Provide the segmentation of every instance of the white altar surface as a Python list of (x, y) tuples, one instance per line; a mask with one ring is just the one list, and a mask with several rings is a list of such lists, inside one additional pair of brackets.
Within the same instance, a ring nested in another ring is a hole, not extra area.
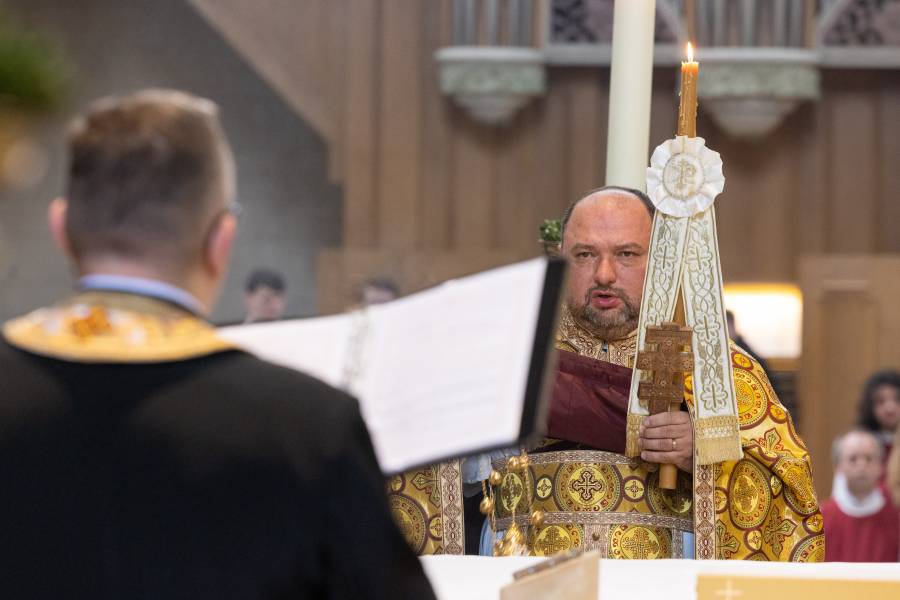
[[(768, 563), (749, 561), (705, 561), (681, 560), (637, 561), (602, 560), (600, 566), (600, 597), (604, 600), (633, 600), (637, 598), (664, 598), (668, 600), (694, 600), (696, 596), (696, 580), (698, 573), (743, 576), (790, 577), (803, 577), (829, 579), (900, 580), (900, 563), (824, 563), (814, 564)], [(499, 600), (501, 587), (513, 581), (513, 573), (543, 561), (539, 558), (515, 557), (501, 558), (466, 556), (428, 556), (420, 558), (439, 600)]]

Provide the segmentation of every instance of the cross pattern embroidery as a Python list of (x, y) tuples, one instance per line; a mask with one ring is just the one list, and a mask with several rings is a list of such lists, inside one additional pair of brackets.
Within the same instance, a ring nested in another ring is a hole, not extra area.
[(507, 508), (510, 510), (514, 509), (518, 503), (518, 500), (523, 490), (522, 486), (516, 479), (508, 477), (502, 488), (501, 495)]
[(570, 542), (567, 538), (559, 536), (558, 527), (552, 527), (543, 538), (539, 538), (536, 544), (537, 548), (545, 555), (550, 555), (570, 548)]
[(433, 470), (429, 469), (430, 470), (417, 472), (412, 481), (413, 484), (418, 490), (423, 491), (429, 495), (429, 500), (437, 507), (441, 507), (441, 496), (438, 481)]
[(637, 358), (637, 368), (646, 371), (652, 371), (652, 380), (639, 382), (638, 397), (642, 404), (647, 407), (650, 415), (668, 411), (671, 405), (680, 405), (683, 395), (684, 372), (693, 371), (693, 355), (691, 351), (692, 333), (691, 328), (672, 323), (664, 323), (657, 326), (647, 326), (645, 339), (646, 345)]
[(546, 498), (551, 493), (552, 485), (548, 479), (542, 479), (539, 483), (537, 487), (538, 495), (542, 498)]
[(756, 492), (755, 488), (746, 476), (739, 476), (734, 489), (734, 498), (738, 503), (744, 512), (749, 512), (753, 506), (753, 501), (756, 497)]
[(626, 491), (628, 491), (630, 496), (634, 498), (638, 497), (643, 491), (643, 486), (633, 479), (626, 488)]
[[(680, 200), (684, 200), (696, 193), (702, 182), (703, 176), (702, 167), (696, 158), (683, 154), (679, 154), (670, 158), (665, 165), (663, 173), (663, 185), (666, 192), (673, 197)], [(700, 180), (698, 181), (697, 175), (701, 175)]]
[(655, 540), (651, 538), (649, 533), (646, 529), (640, 528), (635, 531), (632, 536), (624, 540), (622, 544), (623, 549), (629, 551), (634, 559), (642, 560), (647, 559), (659, 552), (660, 548), (659, 543)]
[(589, 470), (583, 470), (579, 478), (571, 484), (572, 488), (577, 492), (579, 492), (581, 499), (586, 502), (592, 499), (594, 492), (602, 491), (604, 487), (603, 483), (596, 480), (593, 475)]
[(796, 528), (795, 524), (786, 519), (781, 519), (778, 515), (774, 515), (763, 527), (763, 540), (772, 547), (776, 555), (780, 555), (786, 538), (794, 533)]

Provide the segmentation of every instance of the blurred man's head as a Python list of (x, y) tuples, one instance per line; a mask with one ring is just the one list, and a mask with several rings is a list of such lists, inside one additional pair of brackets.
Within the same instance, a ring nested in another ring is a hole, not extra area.
[(858, 498), (864, 498), (873, 492), (878, 485), (883, 469), (883, 458), (884, 448), (876, 437), (871, 432), (860, 430), (854, 430), (842, 436), (835, 441), (833, 455), (836, 471), (846, 478), (849, 491)]
[(737, 339), (738, 335), (736, 328), (736, 324), (734, 312), (730, 310), (726, 310), (726, 324), (728, 337), (733, 340)]
[(244, 300), (246, 312), (245, 322), (249, 323), (270, 321), (277, 320), (283, 317), (285, 310), (285, 291), (286, 287), (284, 277), (279, 273), (269, 269), (256, 269), (246, 279), (244, 289)]
[(604, 340), (615, 340), (624, 337), (637, 328), (639, 312), (649, 251), (653, 206), (647, 196), (636, 190), (608, 187), (593, 192), (573, 203), (562, 218), (563, 234), (561, 252), (568, 260), (570, 265), (567, 294), (568, 307), (576, 321), (588, 331)]
[(374, 278), (369, 280), (363, 285), (360, 295), (360, 304), (366, 306), (388, 302), (394, 300), (399, 296), (399, 289), (396, 283), (392, 280), (388, 278)]
[(68, 138), (70, 157), (65, 196), (52, 202), (49, 214), (50, 227), (60, 247), (71, 257), (80, 275), (99, 272), (161, 279), (185, 287), (209, 309), (215, 300), (227, 270), (237, 222), (231, 210), (235, 189), (234, 160), (218, 118), (215, 103), (181, 92), (168, 90), (147, 90), (126, 96), (103, 99), (92, 104), (86, 113), (73, 122)]

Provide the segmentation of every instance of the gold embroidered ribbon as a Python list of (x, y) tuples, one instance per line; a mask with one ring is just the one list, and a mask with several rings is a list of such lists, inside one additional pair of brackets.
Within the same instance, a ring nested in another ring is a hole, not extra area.
[[(693, 382), (696, 401), (693, 415), (697, 464), (704, 465), (741, 458), (742, 454), (736, 400), (726, 326), (714, 207), (715, 197), (725, 188), (720, 155), (706, 147), (704, 139), (679, 136), (659, 146), (654, 152), (647, 173), (648, 194), (656, 207), (638, 328), (638, 352), (645, 347), (646, 326), (673, 320), (679, 291), (684, 299), (686, 324), (692, 328), (694, 361)], [(638, 442), (640, 426), (649, 409), (636, 396), (642, 372), (636, 367), (633, 372), (626, 432), (626, 455), (634, 457), (640, 454)]]

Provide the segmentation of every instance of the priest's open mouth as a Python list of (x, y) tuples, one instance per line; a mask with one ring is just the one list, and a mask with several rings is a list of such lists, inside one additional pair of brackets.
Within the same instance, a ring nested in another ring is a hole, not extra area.
[(591, 303), (595, 308), (606, 309), (611, 309), (619, 307), (622, 303), (622, 300), (619, 295), (613, 292), (594, 292), (591, 296)]

